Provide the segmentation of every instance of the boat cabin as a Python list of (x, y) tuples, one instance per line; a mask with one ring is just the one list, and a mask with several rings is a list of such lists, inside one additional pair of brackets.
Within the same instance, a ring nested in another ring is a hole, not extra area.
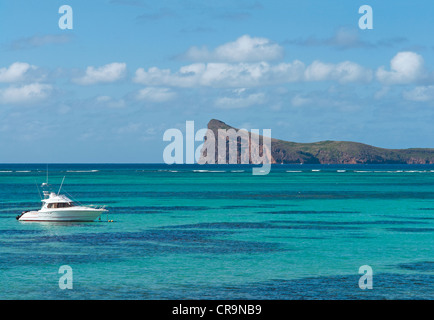
[(52, 192), (48, 194), (44, 194), (46, 198), (42, 200), (43, 204), (43, 208), (53, 209), (54, 208), (66, 208), (75, 207), (76, 205), (74, 202), (65, 196), (56, 194)]
[(70, 202), (68, 203), (60, 202), (58, 203), (51, 203), (47, 204), (47, 208), (67, 208), (75, 206), (74, 203)]

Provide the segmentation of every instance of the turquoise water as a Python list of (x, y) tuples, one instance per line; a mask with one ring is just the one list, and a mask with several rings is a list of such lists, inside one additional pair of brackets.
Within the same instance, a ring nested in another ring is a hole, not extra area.
[[(65, 175), (64, 190), (84, 204), (106, 204), (110, 212), (94, 223), (41, 223), (19, 222), (15, 218), (21, 211), (41, 207), (37, 186), (45, 181), (46, 165), (19, 165), (1, 164), (0, 169), (0, 299), (434, 299), (434, 165), (275, 165), (267, 176), (253, 176), (249, 166), (173, 166), (159, 165), (49, 164), (50, 183), (58, 188)], [(370, 265), (373, 270), (373, 290), (361, 290), (358, 285), (361, 265)], [(60, 290), (58, 268), (63, 265), (71, 266), (73, 273), (73, 289)]]

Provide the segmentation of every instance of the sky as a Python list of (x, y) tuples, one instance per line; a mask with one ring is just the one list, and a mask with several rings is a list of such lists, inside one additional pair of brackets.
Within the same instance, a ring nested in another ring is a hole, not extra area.
[[(165, 130), (175, 128), (185, 131), (186, 121), (194, 121), (196, 131), (205, 127), (210, 119), (218, 119), (238, 128), (253, 129), (271, 129), (273, 138), (299, 142), (331, 140), (360, 142), (386, 148), (434, 147), (434, 37), (433, 2), (424, 1), (288, 0), (249, 1), (167, 0), (152, 1), (144, 0), (82, 0), (12, 1), (0, 0), (0, 163), (162, 163), (164, 148), (170, 143), (162, 140)], [(358, 20), (365, 14), (358, 11), (363, 4), (372, 7), (372, 29), (360, 29)], [(67, 4), (72, 10), (72, 29), (61, 29), (64, 12), (58, 9)]]

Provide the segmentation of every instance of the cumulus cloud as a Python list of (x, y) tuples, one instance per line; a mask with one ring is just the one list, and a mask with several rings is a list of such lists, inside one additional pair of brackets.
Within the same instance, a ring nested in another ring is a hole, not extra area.
[(304, 64), (297, 60), (292, 63), (281, 63), (276, 65), (272, 65), (266, 62), (254, 63), (238, 63), (234, 64), (226, 63), (197, 63), (181, 67), (176, 73), (168, 69), (161, 69), (154, 67), (148, 69), (147, 71), (142, 68), (137, 69), (134, 79), (135, 82), (147, 85), (162, 86), (187, 87), (205, 86), (212, 87), (250, 87), (268, 85), (283, 82), (292, 82), (302, 80), (304, 69)]
[(218, 87), (254, 87), (305, 81), (337, 81), (341, 83), (360, 82), (368, 82), (372, 80), (372, 71), (352, 62), (348, 61), (336, 64), (329, 64), (318, 61), (313, 62), (310, 66), (306, 67), (303, 62), (296, 60), (291, 63), (285, 63), (271, 64), (267, 62), (245, 63), (197, 63), (181, 67), (177, 72), (173, 72), (169, 69), (161, 69), (154, 67), (147, 69), (139, 68), (135, 74), (134, 81), (142, 84), (156, 86), (195, 87), (199, 86)]
[(0, 103), (5, 104), (20, 104), (31, 103), (43, 100), (49, 96), (52, 91), (52, 86), (47, 84), (33, 83), (31, 84), (25, 85), (18, 87), (13, 86), (5, 89), (0, 89)]
[(121, 79), (125, 76), (126, 72), (126, 63), (119, 63), (115, 62), (96, 68), (92, 66), (87, 67), (86, 71), (84, 76), (77, 78), (73, 79), (73, 83), (74, 82), (81, 85), (88, 85), (102, 83), (110, 83), (115, 82)]
[[(197, 62), (180, 67), (177, 71), (152, 67), (146, 70), (142, 68), (137, 69), (133, 81), (150, 86), (183, 87), (187, 88), (200, 86), (233, 88), (265, 86), (295, 82), (310, 81), (336, 81), (343, 84), (355, 82), (362, 83), (370, 82), (373, 77), (373, 71), (356, 63), (348, 61), (334, 64), (315, 61), (307, 67), (304, 63), (298, 60), (277, 63), (272, 61), (283, 57), (283, 47), (265, 38), (253, 37), (245, 35), (236, 40), (222, 45), (211, 51), (204, 47), (200, 48), (194, 47), (190, 48), (182, 57)], [(342, 31), (338, 38), (343, 42), (351, 42), (352, 36)]]
[(138, 91), (137, 96), (136, 95), (137, 100), (141, 100), (153, 102), (163, 102), (171, 100), (175, 98), (176, 94), (168, 88), (147, 87)]
[(416, 53), (409, 51), (404, 52), (400, 52), (393, 57), (390, 63), (390, 71), (386, 70), (383, 66), (378, 69), (376, 75), (379, 81), (385, 84), (406, 84), (414, 82), (421, 79), (425, 75), (424, 66), (424, 60), (422, 56)]
[(222, 45), (210, 51), (205, 47), (197, 48), (199, 47), (191, 47), (182, 57), (185, 59), (198, 62), (251, 62), (268, 61), (280, 59), (283, 57), (283, 48), (279, 45), (266, 38), (252, 37), (248, 35), (243, 35), (234, 41)]
[(405, 99), (412, 101), (425, 102), (434, 100), (434, 85), (429, 85), (431, 86), (419, 86), (413, 89), (408, 91), (404, 91), (403, 95)]
[(27, 75), (30, 70), (34, 70), (37, 68), (27, 63), (19, 62), (15, 62), (8, 67), (6, 68), (0, 68), (0, 82), (5, 83), (9, 83), (16, 82), (24, 80), (26, 75)]
[(348, 61), (343, 62), (336, 64), (324, 63), (320, 61), (315, 61), (309, 66), (308, 66), (305, 72), (305, 77), (307, 81), (319, 81), (332, 80), (337, 81), (341, 83), (358, 82), (370, 82), (372, 79), (372, 71), (361, 66), (355, 63)]

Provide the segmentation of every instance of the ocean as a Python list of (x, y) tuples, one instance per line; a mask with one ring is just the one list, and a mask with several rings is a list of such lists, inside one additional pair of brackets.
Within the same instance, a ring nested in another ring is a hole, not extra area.
[[(66, 192), (81, 203), (106, 205), (109, 212), (93, 223), (50, 223), (17, 221), (15, 217), (24, 210), (41, 208), (38, 188), (46, 178), (46, 164), (0, 164), (0, 299), (267, 299), (434, 299), (434, 165), (273, 165), (270, 174), (261, 176), (252, 175), (251, 166), (240, 165), (90, 164), (48, 164), (49, 181), (57, 190), (66, 176), (61, 193)], [(360, 289), (359, 284), (359, 268), (366, 265), (372, 268), (372, 289)], [(66, 265), (72, 269), (72, 289), (61, 289), (59, 268)]]

